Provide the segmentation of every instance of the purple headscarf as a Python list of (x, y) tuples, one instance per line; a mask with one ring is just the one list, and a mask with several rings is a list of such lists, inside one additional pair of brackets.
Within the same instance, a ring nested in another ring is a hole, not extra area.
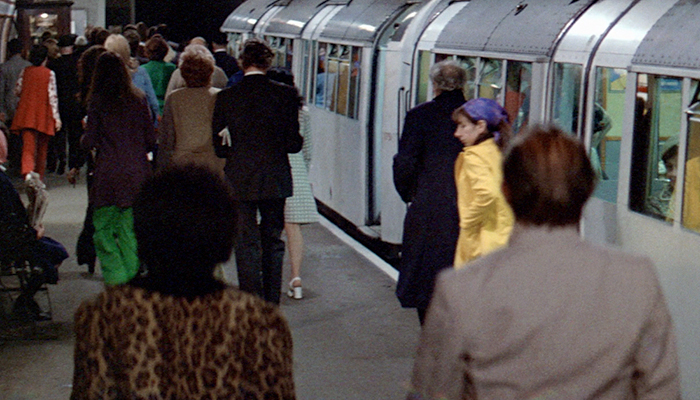
[(488, 131), (493, 133), (497, 140), (499, 139), (498, 129), (499, 125), (503, 122), (509, 123), (509, 119), (506, 110), (495, 101), (487, 98), (478, 98), (467, 101), (461, 107), (464, 111), (476, 121), (483, 120), (487, 123), (487, 127)]

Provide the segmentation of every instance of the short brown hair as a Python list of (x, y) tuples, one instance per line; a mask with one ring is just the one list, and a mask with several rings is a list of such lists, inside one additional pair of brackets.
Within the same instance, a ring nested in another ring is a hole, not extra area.
[(151, 60), (158, 61), (163, 61), (169, 50), (167, 42), (158, 34), (152, 37), (147, 41), (145, 45), (147, 57)]
[(527, 128), (518, 135), (504, 159), (504, 181), (505, 195), (515, 214), (516, 220), (527, 224), (561, 226), (577, 224), (581, 217), (583, 207), (595, 188), (595, 174), (583, 145), (580, 141), (554, 126), (535, 125)]
[(181, 75), (187, 86), (191, 88), (208, 86), (210, 83), (210, 78), (214, 71), (215, 61), (208, 49), (202, 45), (194, 44), (186, 47), (180, 57), (179, 64)]
[(248, 39), (244, 44), (240, 57), (241, 66), (244, 70), (252, 66), (265, 71), (270, 68), (274, 54), (274, 53), (268, 44), (263, 40), (257, 38)]

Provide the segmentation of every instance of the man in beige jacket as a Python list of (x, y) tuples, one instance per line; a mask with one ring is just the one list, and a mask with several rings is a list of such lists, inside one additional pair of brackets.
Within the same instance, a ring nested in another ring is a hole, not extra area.
[(515, 214), (516, 223), (508, 246), (476, 261), (459, 271), (447, 270), (439, 276), (423, 330), (412, 379), (411, 399), (680, 399), (680, 388), (676, 345), (671, 319), (653, 266), (648, 259), (592, 245), (581, 240), (577, 229), (583, 207), (595, 187), (595, 174), (583, 147), (579, 142), (555, 128), (535, 127), (528, 133), (520, 135), (504, 162), (504, 193)]

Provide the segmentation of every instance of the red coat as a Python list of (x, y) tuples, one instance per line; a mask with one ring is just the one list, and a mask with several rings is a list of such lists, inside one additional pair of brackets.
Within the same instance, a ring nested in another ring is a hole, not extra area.
[(42, 66), (29, 66), (24, 69), (22, 77), (22, 84), (21, 93), (19, 93), (19, 101), (12, 125), (11, 130), (17, 133), (22, 130), (29, 129), (35, 130), (50, 136), (55, 135), (56, 122), (54, 118), (52, 109), (49, 98), (49, 84), (52, 72), (50, 69)]

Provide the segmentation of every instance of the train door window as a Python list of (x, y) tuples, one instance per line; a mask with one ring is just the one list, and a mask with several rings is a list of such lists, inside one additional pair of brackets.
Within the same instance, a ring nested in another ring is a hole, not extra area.
[(338, 57), (338, 85), (336, 97), (336, 113), (347, 116), (350, 76), (350, 60), (351, 46), (339, 46)]
[(673, 202), (679, 156), (678, 152), (680, 125), (682, 110), (682, 80), (677, 78), (643, 74), (638, 74), (637, 83), (633, 137), (632, 163), (630, 181), (630, 197), (629, 206), (631, 210), (669, 222), (674, 220)]
[(416, 102), (418, 104), (428, 101), (430, 86), (430, 79), (429, 74), (431, 66), (432, 53), (428, 51), (420, 51), (418, 54), (418, 76)]
[(506, 61), (506, 88), (504, 102), (504, 107), (508, 113), (514, 132), (518, 131), (527, 124), (529, 118), (530, 100), (530, 92), (532, 76), (532, 67), (531, 63), (527, 63), (514, 61)]
[(619, 168), (621, 135), (624, 110), (625, 92), (627, 81), (627, 71), (622, 69), (598, 67), (596, 71), (596, 88), (592, 124), (592, 134), (589, 150), (592, 164), (598, 178), (598, 183), (594, 196), (600, 199), (614, 203), (617, 199), (617, 188)]
[(359, 100), (361, 76), (362, 54), (362, 47), (352, 46), (350, 70), (349, 94), (348, 105), (348, 117), (355, 119), (358, 119)]
[(339, 58), (338, 58), (341, 46), (336, 44), (328, 44), (328, 51), (326, 77), (326, 91), (324, 95), (326, 99), (326, 108), (331, 111), (335, 112), (337, 107), (337, 80), (339, 69)]
[(684, 177), (682, 211), (681, 219), (683, 227), (692, 230), (696, 232), (700, 232), (700, 86), (698, 81), (693, 81), (691, 87), (692, 93), (694, 93), (691, 107), (689, 108), (686, 160), (685, 164)]
[(467, 73), (467, 79), (466, 83), (464, 87), (464, 94), (466, 99), (471, 99), (476, 97), (477, 66), (478, 64), (477, 58), (471, 57), (461, 56), (457, 56), (456, 59), (465, 69)]
[(575, 134), (579, 133), (578, 121), (581, 87), (582, 65), (572, 64), (556, 63), (554, 69), (554, 89), (552, 105), (552, 119), (563, 129), (568, 132)]
[(482, 97), (497, 100), (502, 90), (503, 61), (501, 60), (481, 58), (480, 64), (478, 84), (479, 90), (478, 97)]

